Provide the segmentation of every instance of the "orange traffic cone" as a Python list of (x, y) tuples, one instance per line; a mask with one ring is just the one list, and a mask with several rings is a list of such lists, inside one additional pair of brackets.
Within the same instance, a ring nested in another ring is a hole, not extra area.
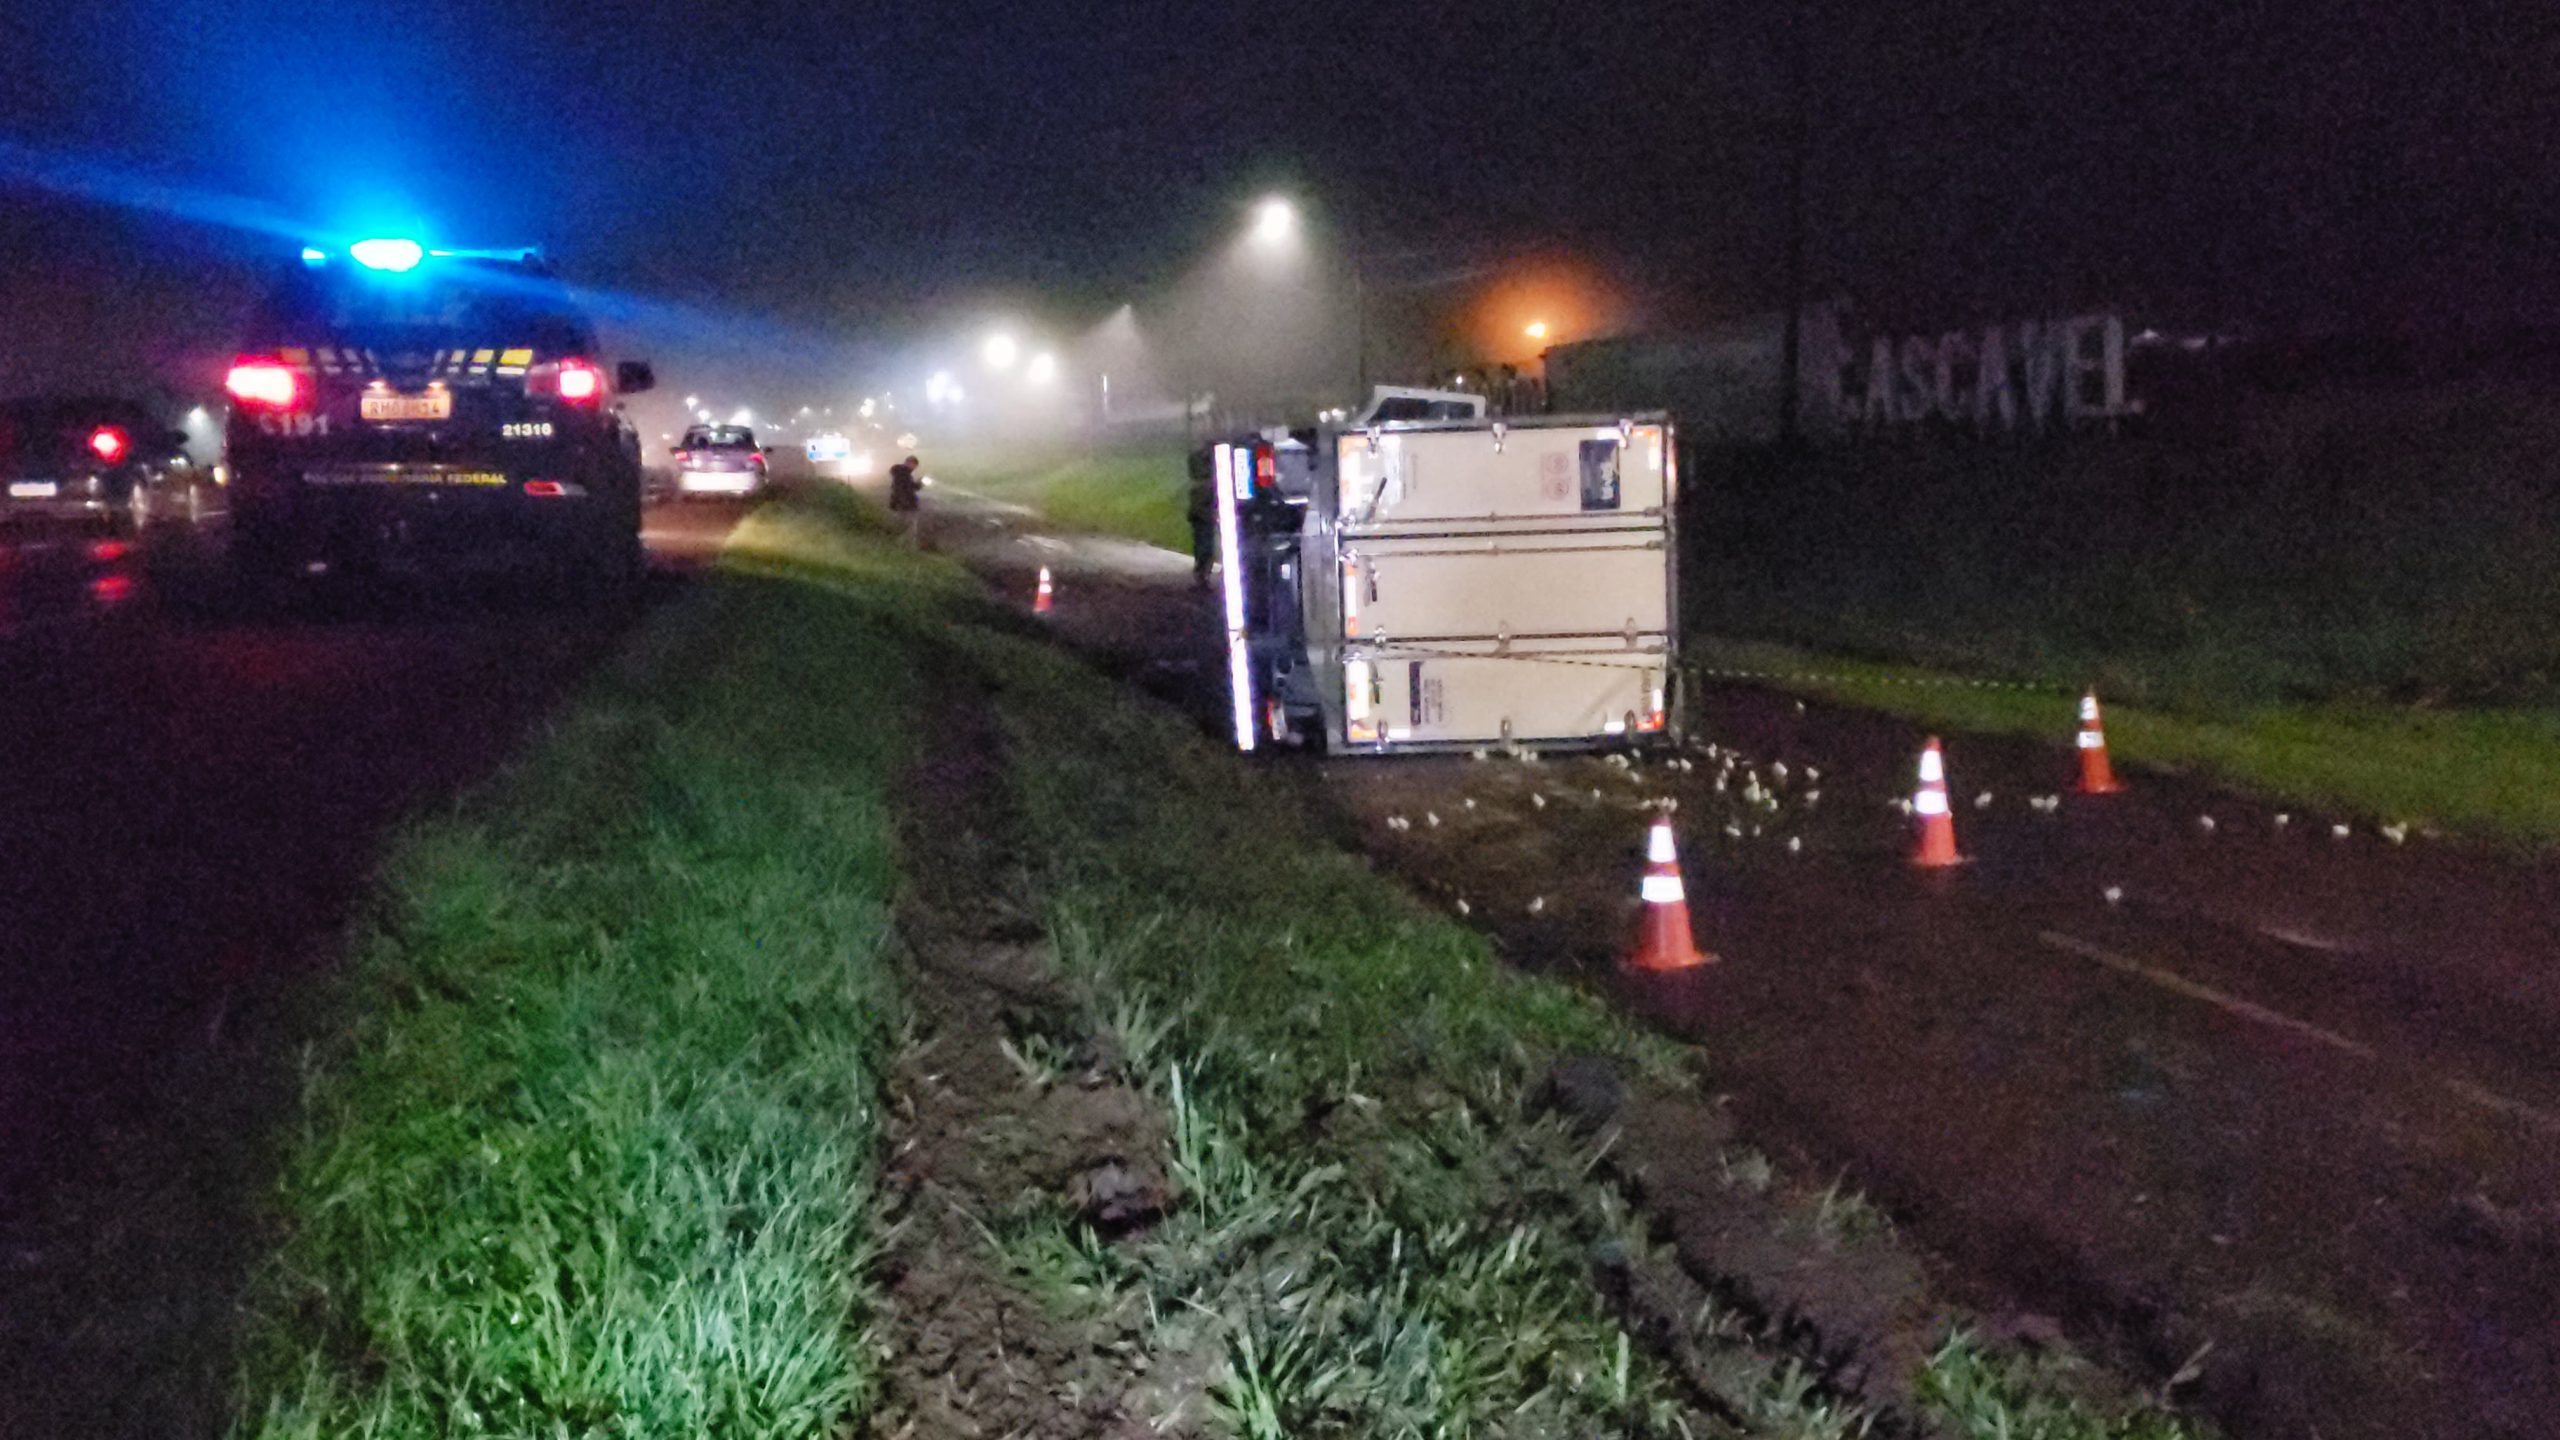
[(1671, 824), (1666, 816), (1655, 820), (1648, 836), (1647, 867), (1639, 889), (1644, 908), (1637, 944), (1625, 963), (1630, 970), (1649, 972), (1677, 971), (1714, 962), (1715, 957), (1698, 949), (1694, 940)]
[(1051, 613), (1053, 608), (1053, 590), (1051, 574), (1048, 568), (1044, 566), (1039, 571), (1033, 610), (1033, 614), (1042, 615)]
[(2085, 694), (2080, 706), (2080, 718), (2077, 742), (2081, 763), (2080, 793), (2092, 795), (2113, 794), (2124, 788), (2112, 771), (2102, 725), (2099, 703), (2093, 691)]
[(1919, 760), (1918, 785), (1911, 807), (1919, 822), (1919, 839), (1912, 863), (1923, 868), (1941, 868), (1963, 863), (1957, 848), (1939, 738), (1931, 736)]

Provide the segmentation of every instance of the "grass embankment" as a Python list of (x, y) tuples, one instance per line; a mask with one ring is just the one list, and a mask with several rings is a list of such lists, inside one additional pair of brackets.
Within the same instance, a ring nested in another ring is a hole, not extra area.
[[(1224, 1357), (1213, 1388), (1231, 1431), (1249, 1436), (1537, 1434), (1858, 1434), (1874, 1417), (1811, 1382), (1816, 1367), (1702, 1294), (1678, 1314), (1642, 1316), (1650, 1341), (1634, 1345), (1593, 1286), (1594, 1264), (1676, 1275), (1676, 1266), (1621, 1194), (1593, 1177), (1594, 1151), (1537, 1112), (1532, 1093), (1547, 1062), (1566, 1052), (1609, 1054), (1655, 1084), (1678, 1085), (1678, 1056), (1577, 991), (1504, 968), (1474, 931), (1431, 912), (1317, 835), (1293, 802), (1239, 774), (1237, 758), (1047, 651), (985, 636), (976, 642), (1011, 737), (1017, 795), (1048, 859), (1041, 875), (1058, 948), (1092, 1015), (1171, 1110), (1183, 1208), (1139, 1242), (1106, 1249), (1057, 1218), (1017, 1215), (1003, 1242), (1017, 1270), (1071, 1305), (1141, 1304), (1150, 1343), (1177, 1355), (1208, 1345)], [(2186, 1432), (2160, 1411), (2070, 1400), (2022, 1362), (1950, 1336), (1908, 1391), (1943, 1434), (2176, 1437)]]
[(938, 482), (1038, 510), (1051, 523), (1067, 529), (1124, 536), (1186, 554), (1192, 542), (1186, 516), (1189, 483), (1185, 449), (1178, 437), (1127, 441), (1089, 448), (965, 449), (951, 455), (930, 457), (926, 467)]
[[(2194, 712), (2133, 706), (2109, 700), (2105, 712), (2109, 748), (2118, 760), (2192, 774), (2290, 803), (2339, 811), (2388, 823), (2427, 826), (2528, 849), (2560, 845), (2560, 716), (2546, 711), (2425, 708), (2349, 702), (2264, 704)], [(1767, 675), (1786, 689), (1904, 717), (1942, 731), (2021, 735), (2065, 744), (2076, 723), (2076, 697), (2057, 688), (1981, 687), (1952, 672), (1863, 661), (1769, 644), (1706, 641), (1696, 652), (1701, 664)]]
[[(1591, 1283), (1594, 1255), (1660, 1256), (1581, 1141), (1530, 1113), (1527, 1083), (1558, 1050), (1605, 1051), (1668, 1078), (1669, 1054), (1576, 992), (1500, 968), (1479, 938), (1375, 878), (1215, 747), (996, 617), (947, 563), (884, 544), (838, 495), (753, 518), (716, 576), (648, 624), (636, 649), (516, 769), (400, 845), (305, 1069), (305, 1112), (277, 1195), (282, 1249), (256, 1286), (244, 1362), (243, 1432), (265, 1436), (546, 1435), (816, 1437), (858, 1428), (874, 1381), (863, 1277), (875, 1224), (876, 1092), (896, 1008), (881, 956), (896, 879), (889, 801), (926, 698), (909, 678), (951, 658), (976, 666), (995, 692), (1059, 950), (1092, 1019), (1171, 1113), (1178, 1207), (1150, 1232), (1112, 1245), (1078, 1227), (1058, 1197), (1032, 1197), (989, 1229), (998, 1256), (1055, 1303), (1135, 1306), (1128, 1360), (1208, 1356), (1202, 1381), (1232, 1434), (1699, 1434), (1700, 1386), (1757, 1432), (1853, 1434), (1862, 1417), (1808, 1383), (1809, 1366), (1707, 1303), (1680, 1319), (1675, 1346), (1711, 1352), (1705, 1379), (1627, 1337)], [(1954, 1341), (1912, 1388), (1953, 1434), (2177, 1435), (2170, 1421), (2062, 1405), (2015, 1367)]]
[[(796, 1437), (835, 1433), (861, 1408), (871, 1371), (860, 1312), (874, 1160), (875, 1080), (891, 1013), (880, 957), (894, 876), (887, 802), (908, 741), (897, 637), (837, 595), (754, 578), (734, 563), (648, 623), (637, 646), (522, 763), (456, 812), (417, 825), (383, 868), (384, 893), (337, 986), (328, 1035), (306, 1060), (305, 1114), (278, 1194), (283, 1248), (259, 1286), (244, 1356), (243, 1431), (264, 1436), (572, 1435)], [(788, 550), (801, 534), (771, 511), (747, 522), (739, 551)]]
[(1849, 676), (1811, 691), (1953, 728), (2065, 735), (2043, 699), (1898, 684), (1924, 672), (2096, 686), (2110, 702), (2110, 740), (2133, 760), (2191, 770), (2285, 799), (2534, 844), (2560, 839), (2560, 728), (2551, 717), (2560, 682), (2560, 489), (2550, 478), (2560, 412), (2540, 390), (2487, 384), (2338, 388), (2320, 394), (2240, 396), (2220, 423), (2181, 431), (2002, 445), (1946, 441), (1846, 444), (1797, 460), (1738, 452), (1691, 457), (1684, 616), (1698, 633), (1793, 647), (1769, 666)]

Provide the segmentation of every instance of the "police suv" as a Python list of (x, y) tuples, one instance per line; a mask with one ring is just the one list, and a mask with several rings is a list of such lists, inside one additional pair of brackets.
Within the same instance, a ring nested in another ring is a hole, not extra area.
[(253, 578), (400, 568), (541, 564), (594, 594), (611, 593), (639, 572), (642, 474), (638, 438), (614, 400), (655, 383), (645, 362), (603, 369), (594, 331), (537, 251), (442, 251), (405, 239), (368, 239), (335, 251), (309, 248), (276, 279), (226, 380), (232, 406), (227, 428), (236, 563)]

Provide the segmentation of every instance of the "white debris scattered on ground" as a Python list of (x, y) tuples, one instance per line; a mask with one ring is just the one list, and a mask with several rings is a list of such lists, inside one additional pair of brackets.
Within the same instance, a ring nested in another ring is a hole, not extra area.
[(2352, 832), (2350, 825), (2343, 823), (2333, 824), (2331, 831), (2333, 839), (2342, 840), (2348, 839)]
[(2217, 823), (2214, 817), (2208, 814), (2198, 816), (2198, 828), (2207, 833), (2211, 833), (2217, 829)]
[(1536, 915), (1542, 913), (1545, 906), (1545, 900), (1543, 896), (1534, 897), (1528, 904), (1527, 909), (1529, 914)]
[(1800, 853), (1802, 846), (1802, 840), (1800, 836), (1789, 836), (1785, 847), (1790, 854)]
[(2395, 845), (2404, 843), (2409, 831), (2407, 823), (2396, 823), (2380, 826), (2380, 833), (2390, 842)]
[(2112, 885), (2105, 887), (2103, 894), (2105, 899), (2110, 906), (2119, 904), (2122, 900), (2124, 893), (2122, 887)]

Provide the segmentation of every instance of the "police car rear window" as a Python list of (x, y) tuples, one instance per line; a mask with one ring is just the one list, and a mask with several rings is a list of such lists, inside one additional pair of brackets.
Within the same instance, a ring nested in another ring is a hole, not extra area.
[(275, 344), (413, 336), (535, 347), (554, 353), (593, 348), (590, 327), (566, 302), (566, 291), (556, 279), (518, 265), (450, 260), (431, 271), (388, 277), (345, 268), (297, 271), (283, 278), (268, 298), (255, 327), (259, 342)]
[(686, 432), (682, 448), (699, 449), (754, 446), (753, 431), (740, 427), (696, 427)]

